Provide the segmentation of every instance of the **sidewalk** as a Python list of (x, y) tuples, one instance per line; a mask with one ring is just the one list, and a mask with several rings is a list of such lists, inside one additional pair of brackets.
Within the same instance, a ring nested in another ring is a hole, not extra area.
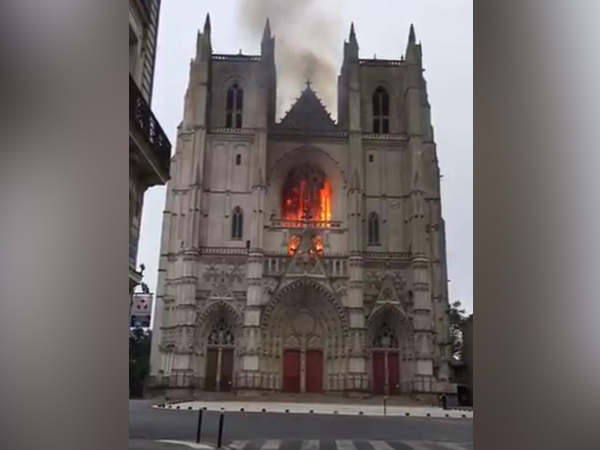
[(355, 400), (353, 404), (343, 403), (334, 404), (330, 403), (273, 402), (263, 401), (195, 401), (172, 403), (157, 406), (158, 408), (172, 410), (190, 410), (197, 411), (201, 409), (212, 411), (259, 413), (306, 414), (331, 414), (357, 416), (355, 415), (374, 416), (400, 416), (438, 418), (473, 418), (473, 411), (442, 410), (442, 408), (427, 406), (404, 406), (388, 405), (385, 414), (383, 402), (377, 404), (361, 401), (359, 403)]

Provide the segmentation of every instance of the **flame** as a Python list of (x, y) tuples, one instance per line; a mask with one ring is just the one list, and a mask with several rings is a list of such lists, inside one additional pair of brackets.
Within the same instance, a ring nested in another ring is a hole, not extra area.
[(331, 205), (332, 193), (331, 186), (327, 178), (318, 187), (310, 186), (306, 179), (302, 179), (292, 184), (287, 183), (282, 194), (282, 219), (289, 221), (312, 221), (331, 222)]
[(290, 256), (294, 255), (295, 252), (300, 242), (300, 236), (291, 236), (288, 241), (288, 255)]
[(323, 244), (321, 236), (317, 235), (315, 235), (314, 237), (313, 235), (312, 241), (314, 248), (315, 248), (318, 255), (322, 255), (323, 253)]

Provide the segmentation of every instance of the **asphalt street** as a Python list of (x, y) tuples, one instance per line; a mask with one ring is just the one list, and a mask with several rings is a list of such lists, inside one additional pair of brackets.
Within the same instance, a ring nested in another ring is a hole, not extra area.
[[(260, 450), (267, 442), (281, 450), (300, 450), (302, 442), (309, 440), (319, 441), (321, 450), (340, 448), (339, 442), (355, 442), (354, 447), (358, 450), (372, 448), (377, 450), (378, 442), (389, 442), (392, 450), (401, 450), (405, 448), (403, 442), (437, 442), (460, 443), (462, 448), (473, 448), (473, 419), (447, 419), (392, 417), (367, 417), (296, 414), (242, 413), (227, 413), (225, 417), (224, 434), (224, 444), (229, 445), (238, 445), (243, 442), (246, 450)], [(198, 412), (151, 409), (152, 403), (147, 401), (129, 401), (129, 433), (130, 449), (143, 450), (179, 448), (155, 443), (159, 440), (194, 441), (198, 416)], [(204, 412), (202, 438), (204, 443), (215, 443), (217, 440), (219, 412)], [(375, 445), (366, 445), (367, 441), (375, 441)], [(352, 444), (347, 448), (352, 450)]]

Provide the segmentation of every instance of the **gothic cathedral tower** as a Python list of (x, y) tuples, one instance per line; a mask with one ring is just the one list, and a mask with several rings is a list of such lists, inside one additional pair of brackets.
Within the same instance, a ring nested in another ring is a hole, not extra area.
[(456, 390), (449, 380), (450, 356), (444, 222), (441, 211), (439, 170), (422, 61), (422, 50), (411, 27), (405, 59), (397, 60), (361, 59), (354, 25), (344, 49), (344, 60), (338, 82), (338, 122), (334, 122), (309, 82), (284, 119), (276, 121), (277, 79), (275, 61), (275, 40), (267, 21), (260, 56), (213, 54), (210, 18), (198, 35), (196, 56), (191, 63), (183, 120), (179, 128), (164, 218), (156, 317), (151, 363), (151, 386), (188, 397), (191, 391), (273, 392), (363, 394), (434, 394)]

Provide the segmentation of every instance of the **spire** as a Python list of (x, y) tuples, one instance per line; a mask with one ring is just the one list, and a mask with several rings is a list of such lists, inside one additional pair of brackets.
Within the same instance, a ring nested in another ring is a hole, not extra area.
[(210, 34), (211, 30), (211, 26), (210, 15), (208, 12), (207, 14), (204, 27), (204, 34)]
[(406, 62), (410, 64), (411, 63), (419, 64), (422, 58), (420, 50), (420, 45), (417, 45), (416, 40), (416, 36), (415, 29), (413, 24), (411, 24), (409, 36), (409, 40), (406, 51)]
[(211, 30), (211, 25), (210, 16), (211, 15), (207, 14), (205, 23), (203, 33), (198, 32), (197, 51), (197, 60), (208, 61), (210, 60), (212, 53)]
[(265, 43), (272, 38), (272, 34), (271, 29), (270, 22), (269, 18), (267, 18), (263, 35), (262, 42)]
[(199, 57), (201, 53), (202, 39), (203, 36), (201, 32), (199, 30), (197, 34), (197, 38), (196, 53), (197, 57)]
[(352, 61), (357, 61), (359, 58), (359, 48), (357, 39), (355, 29), (354, 23), (352, 22), (350, 31), (350, 35), (349, 42), (345, 44), (345, 59)]
[(350, 38), (350, 42), (352, 43), (356, 43), (357, 41), (356, 35), (354, 22), (351, 23)]

